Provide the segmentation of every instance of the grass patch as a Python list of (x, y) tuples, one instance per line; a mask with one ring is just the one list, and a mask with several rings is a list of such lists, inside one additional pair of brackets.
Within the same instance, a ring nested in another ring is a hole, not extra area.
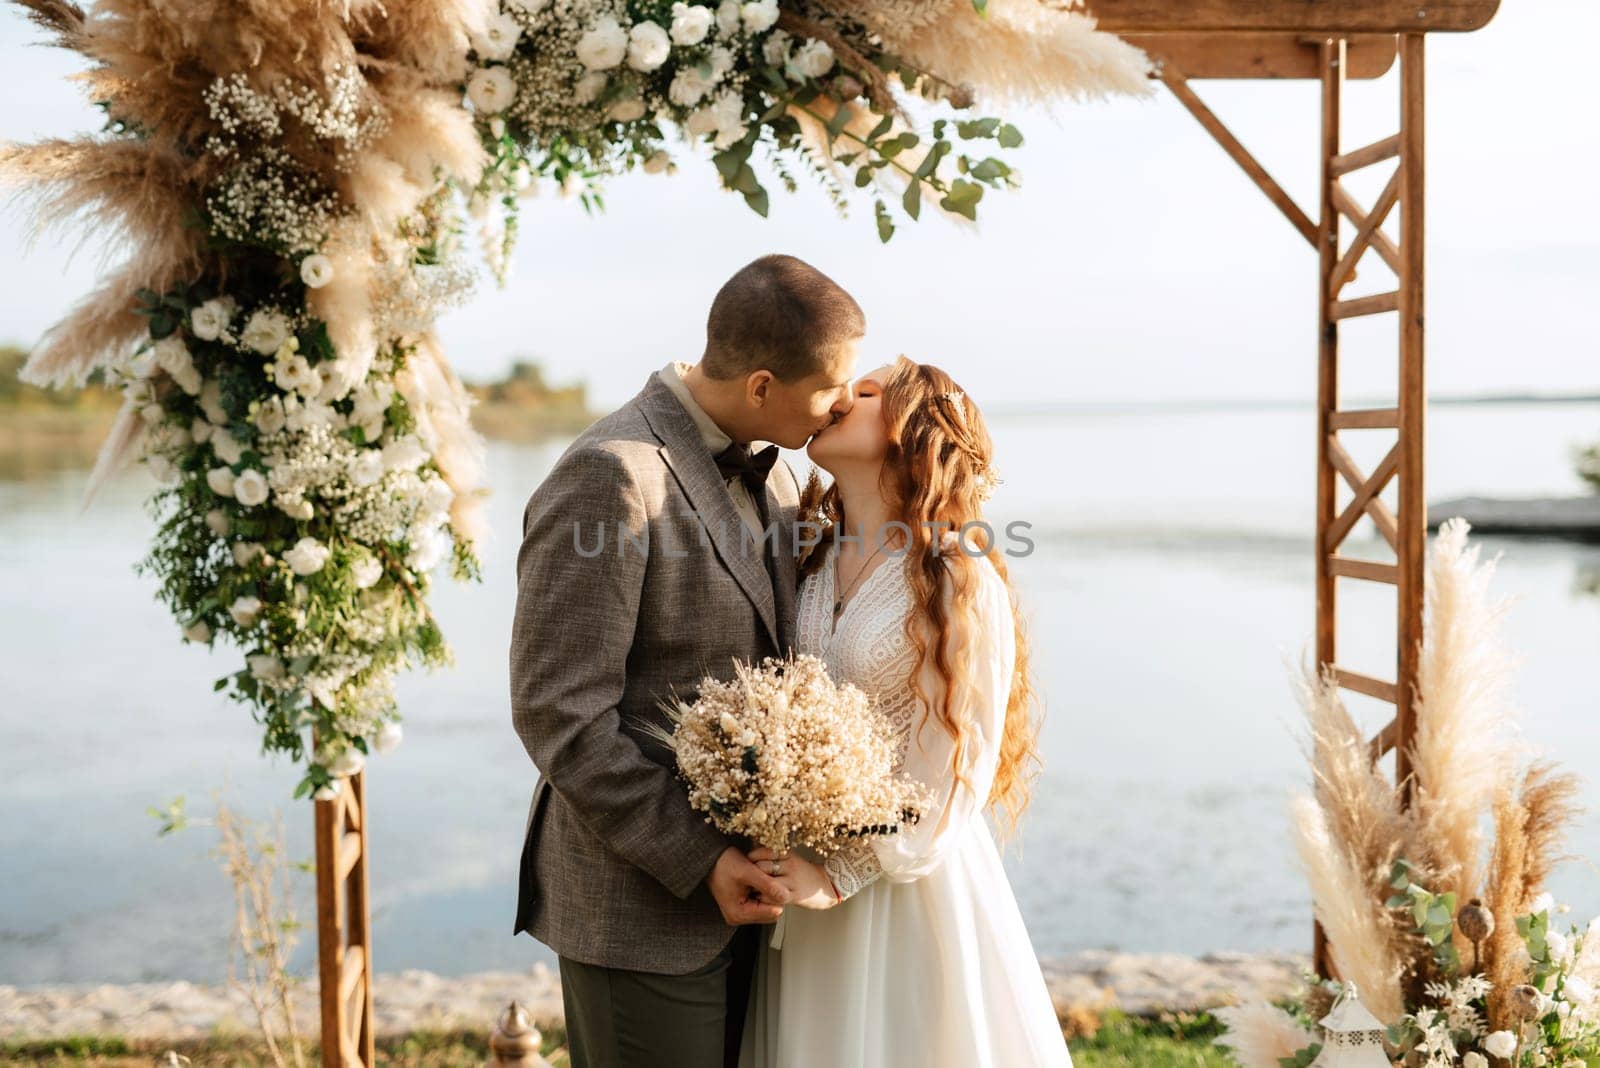
[(1151, 1019), (1112, 1013), (1106, 1015), (1097, 1028), (1072, 1039), (1069, 1043), (1075, 1068), (1232, 1068), (1233, 1062), (1211, 1041), (1223, 1031), (1220, 1023), (1209, 1013), (1168, 1013)]

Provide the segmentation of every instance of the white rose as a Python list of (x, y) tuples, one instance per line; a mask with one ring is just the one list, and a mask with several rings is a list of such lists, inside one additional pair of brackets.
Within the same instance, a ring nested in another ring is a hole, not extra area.
[(643, 169), (646, 173), (655, 174), (663, 173), (669, 169), (671, 162), (670, 154), (662, 150), (658, 150), (647, 157), (643, 164)]
[(730, 36), (737, 32), (741, 24), (741, 12), (738, 0), (722, 0), (716, 11), (716, 20), (719, 32), (722, 36)]
[[(216, 379), (210, 379), (205, 384), (199, 396), (199, 403), (207, 419), (213, 424), (221, 426), (229, 422), (229, 415), (221, 403), (221, 391), (220, 382)], [(203, 440), (197, 432), (196, 440)]]
[(1549, 959), (1558, 963), (1569, 957), (1572, 948), (1571, 943), (1567, 936), (1557, 931), (1549, 931), (1546, 937)]
[(234, 474), (228, 467), (217, 467), (208, 471), (206, 477), (209, 488), (218, 496), (229, 497), (233, 496)]
[(769, 65), (781, 67), (787, 64), (790, 58), (790, 52), (792, 37), (785, 30), (777, 30), (768, 36), (763, 43), (762, 50), (763, 58)]
[(824, 41), (812, 39), (797, 50), (792, 57), (791, 62), (797, 71), (809, 78), (820, 78), (835, 66), (835, 57), (832, 48)]
[(1516, 1051), (1518, 1043), (1515, 1035), (1511, 1032), (1501, 1030), (1491, 1034), (1483, 1041), (1484, 1048), (1490, 1055), (1500, 1058), (1510, 1058)]
[(693, 137), (699, 137), (717, 131), (717, 120), (710, 106), (696, 108), (687, 117), (684, 124), (685, 131)]
[(226, 536), (230, 530), (230, 524), (226, 514), (221, 508), (214, 508), (207, 511), (203, 520), (210, 531), (218, 536)]
[(407, 435), (392, 441), (381, 449), (384, 466), (389, 470), (407, 470), (415, 468), (427, 459), (427, 452), (415, 435)]
[(521, 24), (509, 13), (497, 12), (488, 18), (482, 33), (474, 36), (473, 45), (481, 58), (492, 60), (505, 60), (511, 56), (522, 33)]
[(335, 415), (331, 406), (319, 400), (313, 399), (301, 402), (296, 395), (294, 407), (285, 402), (286, 419), (285, 424), (288, 429), (298, 431), (321, 427), (332, 427)]
[(338, 797), (340, 790), (342, 780), (335, 779), (314, 791), (312, 795), (313, 799), (318, 800), (332, 800)]
[(672, 41), (680, 45), (694, 45), (703, 41), (708, 34), (714, 21), (714, 13), (710, 7), (676, 2), (671, 7), (672, 17), (670, 32)]
[(210, 626), (203, 620), (198, 620), (184, 629), (183, 634), (186, 639), (193, 642), (206, 643), (211, 640), (212, 632)]
[(231, 320), (232, 311), (231, 302), (221, 298), (213, 298), (192, 309), (190, 315), (190, 330), (198, 340), (212, 341), (218, 339), (227, 328)]
[(240, 339), (244, 346), (263, 356), (274, 354), (289, 337), (289, 325), (285, 315), (273, 309), (265, 309), (256, 311), (248, 320)]
[(370, 448), (362, 451), (351, 467), (350, 474), (352, 481), (358, 486), (369, 486), (379, 482), (385, 471), (384, 460), (381, 450)]
[(1570, 975), (1564, 980), (1563, 991), (1568, 1000), (1580, 1004), (1588, 1003), (1594, 996), (1594, 988), (1587, 980), (1580, 976)]
[(1544, 892), (1537, 896), (1531, 905), (1529, 910), (1531, 914), (1538, 914), (1550, 911), (1554, 906), (1554, 900), (1552, 895), (1548, 892)]
[(208, 441), (215, 428), (212, 422), (203, 417), (197, 417), (191, 422), (190, 434), (193, 441), (198, 444), (202, 444)]
[(247, 665), (253, 677), (265, 681), (274, 681), (281, 680), (285, 675), (285, 668), (283, 662), (276, 656), (265, 654), (255, 654), (246, 657)]
[(308, 535), (299, 539), (294, 546), (282, 555), (295, 574), (304, 576), (316, 573), (325, 565), (330, 553), (329, 548)]
[(631, 97), (614, 102), (607, 112), (607, 118), (622, 123), (631, 122), (643, 117), (646, 111), (644, 103), (636, 97)]
[(326, 285), (333, 279), (334, 271), (332, 260), (325, 255), (318, 253), (304, 257), (300, 265), (300, 276), (303, 283), (311, 289), (319, 289)]
[(579, 40), (575, 48), (576, 56), (587, 70), (607, 70), (615, 67), (623, 61), (629, 47), (629, 34), (614, 17), (606, 16), (596, 22)]
[(513, 102), (516, 92), (515, 82), (503, 66), (479, 67), (467, 80), (467, 95), (475, 110), (483, 114), (494, 114), (502, 111)]
[(1469, 1051), (1464, 1055), (1462, 1064), (1464, 1068), (1488, 1068), (1489, 1063), (1486, 1057), (1482, 1054), (1475, 1051)]
[(597, 99), (604, 90), (609, 80), (609, 76), (601, 71), (589, 71), (580, 77), (575, 85), (575, 91), (576, 99), (581, 103), (590, 103)]
[(367, 555), (355, 562), (351, 569), (354, 583), (357, 589), (367, 589), (375, 585), (382, 577), (384, 570), (381, 562), (376, 556)]
[(179, 472), (175, 464), (164, 455), (152, 454), (144, 457), (144, 461), (153, 476), (160, 482), (167, 485), (174, 484), (178, 479)]
[(229, 609), (230, 614), (236, 623), (242, 627), (250, 627), (255, 623), (259, 616), (262, 606), (262, 602), (254, 596), (244, 595), (235, 599)]
[(317, 399), (326, 402), (331, 402), (345, 397), (357, 383), (360, 371), (355, 361), (341, 356), (330, 361), (325, 361), (317, 365), (316, 370), (321, 386), (316, 394)]
[(212, 449), (223, 463), (231, 465), (239, 463), (242, 457), (242, 445), (224, 428), (217, 428), (211, 437), (210, 444)]
[(159, 403), (150, 403), (141, 408), (139, 413), (142, 420), (147, 424), (152, 426), (161, 421), (164, 414), (164, 410)]
[(432, 570), (443, 557), (449, 542), (438, 529), (410, 532), (411, 548), (406, 557), (407, 566), (418, 572), (427, 572)]
[(779, 11), (776, 0), (748, 0), (740, 6), (741, 21), (745, 32), (752, 34), (760, 34), (771, 28), (778, 21)]
[(671, 40), (666, 30), (655, 22), (646, 21), (635, 24), (630, 31), (626, 56), (628, 66), (637, 71), (646, 72), (654, 70), (663, 65), (671, 53)]
[(431, 512), (443, 512), (450, 504), (454, 500), (455, 494), (449, 485), (441, 478), (430, 478), (425, 481), (422, 493), (423, 507)]
[(236, 478), (234, 485), (234, 493), (239, 502), (247, 507), (253, 507), (264, 503), (269, 495), (269, 487), (265, 477), (260, 471), (252, 468), (245, 471)]
[(259, 405), (254, 420), (255, 424), (262, 434), (267, 435), (275, 434), (282, 430), (285, 424), (285, 411), (281, 398), (273, 395)]
[(310, 502), (301, 498), (290, 502), (279, 501), (278, 506), (281, 511), (292, 518), (303, 520), (310, 520), (314, 514), (314, 509)]
[(374, 738), (372, 744), (374, 749), (380, 754), (390, 752), (399, 745), (403, 737), (403, 731), (400, 723), (392, 721), (384, 723)]
[(197, 368), (191, 364), (172, 374), (172, 378), (185, 393), (190, 396), (197, 396), (201, 391), (203, 387), (202, 377)]
[(192, 367), (192, 358), (180, 335), (172, 334), (155, 344), (153, 351), (156, 364), (169, 374), (175, 376), (183, 369)]
[(714, 85), (714, 80), (705, 76), (699, 67), (697, 65), (680, 67), (669, 85), (668, 91), (669, 101), (681, 107), (695, 107)]
[(725, 91), (718, 94), (709, 107), (719, 136), (714, 140), (715, 147), (722, 148), (737, 141), (744, 136), (746, 129), (744, 122), (744, 102), (740, 94), (732, 91)]
[(306, 396), (310, 396), (320, 391), (322, 384), (321, 378), (304, 356), (294, 353), (276, 361), (274, 380), (278, 387), (286, 392), (298, 392)]
[(259, 555), (263, 554), (265, 550), (263, 544), (256, 542), (237, 542), (231, 548), (232, 556), (236, 565), (241, 567), (246, 566)]
[(328, 763), (327, 768), (330, 774), (340, 778), (344, 778), (358, 773), (364, 768), (365, 758), (361, 752), (353, 748), (346, 748), (336, 755), (332, 761)]

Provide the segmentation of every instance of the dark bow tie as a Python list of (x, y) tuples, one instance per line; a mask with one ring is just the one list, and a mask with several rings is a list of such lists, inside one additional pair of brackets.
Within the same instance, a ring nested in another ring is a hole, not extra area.
[(755, 495), (763, 485), (779, 456), (780, 448), (774, 444), (753, 455), (750, 445), (743, 443), (734, 443), (715, 456), (715, 463), (724, 480), (740, 477)]

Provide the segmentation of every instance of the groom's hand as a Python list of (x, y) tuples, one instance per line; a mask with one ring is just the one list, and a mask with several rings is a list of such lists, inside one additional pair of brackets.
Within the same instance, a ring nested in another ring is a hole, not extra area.
[(737, 847), (729, 846), (718, 859), (707, 879), (707, 885), (720, 908), (727, 924), (733, 926), (776, 922), (790, 898), (789, 890), (781, 883), (758, 868)]

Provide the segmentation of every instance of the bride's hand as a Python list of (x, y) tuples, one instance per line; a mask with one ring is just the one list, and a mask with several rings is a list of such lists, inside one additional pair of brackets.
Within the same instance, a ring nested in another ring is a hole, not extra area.
[(777, 854), (765, 847), (759, 847), (748, 854), (749, 859), (765, 872), (787, 887), (792, 895), (789, 904), (815, 910), (829, 909), (840, 903), (840, 898), (829, 876), (823, 867), (801, 856), (790, 854)]

